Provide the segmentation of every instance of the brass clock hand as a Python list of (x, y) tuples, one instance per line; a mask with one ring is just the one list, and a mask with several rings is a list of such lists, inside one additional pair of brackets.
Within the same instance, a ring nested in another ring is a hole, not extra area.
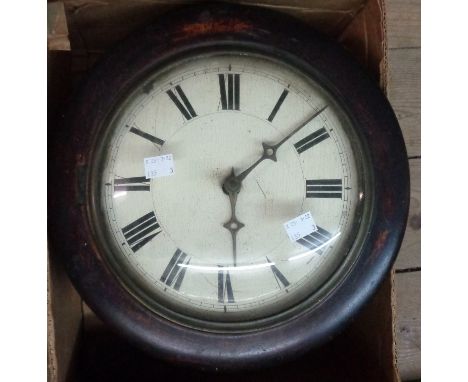
[(233, 265), (236, 266), (237, 258), (237, 247), (236, 243), (237, 233), (240, 229), (244, 227), (244, 224), (239, 221), (236, 216), (235, 211), (237, 199), (238, 194), (240, 190), (240, 183), (235, 181), (236, 182), (228, 182), (233, 176), (235, 179), (234, 170), (233, 168), (230, 177), (226, 181), (224, 186), (224, 190), (228, 193), (230, 201), (231, 207), (231, 216), (230, 220), (223, 225), (227, 229), (230, 231), (232, 237), (233, 255)]
[(266, 159), (270, 159), (276, 162), (276, 152), (278, 148), (292, 136), (314, 119), (328, 107), (328, 105), (326, 105), (313, 114), (304, 122), (297, 127), (281, 140), (274, 145), (270, 145), (262, 143), (264, 151), (262, 156), (248, 168), (238, 175), (235, 175), (234, 169), (232, 169), (231, 175), (225, 180), (222, 186), (225, 193), (229, 195), (231, 206), (231, 219), (223, 225), (226, 228), (231, 232), (233, 247), (233, 258), (234, 266), (236, 266), (237, 256), (237, 252), (236, 237), (239, 230), (245, 225), (236, 219), (235, 210), (238, 193), (240, 192), (242, 181), (259, 163)]
[(226, 183), (231, 182), (235, 179), (239, 184), (239, 190), (240, 188), (240, 184), (253, 169), (261, 162), (266, 159), (277, 161), (276, 155), (277, 149), (291, 137), (319, 115), (329, 106), (327, 104), (309, 117), (308, 119), (293, 130), (279, 142), (273, 145), (269, 145), (265, 143), (262, 144), (264, 151), (261, 157), (253, 164), (248, 168), (241, 173), (235, 177), (234, 173), (227, 179), (223, 187), (225, 187)]

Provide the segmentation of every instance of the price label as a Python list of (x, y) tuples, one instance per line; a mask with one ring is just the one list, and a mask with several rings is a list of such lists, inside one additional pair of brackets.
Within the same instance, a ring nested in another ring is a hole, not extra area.
[(285, 223), (284, 222), (284, 227), (291, 241), (294, 242), (312, 233), (313, 232), (317, 231), (317, 227), (313, 218), (310, 212), (307, 212)]
[(174, 163), (172, 154), (166, 154), (168, 155), (156, 156), (157, 157), (144, 158), (144, 162), (145, 174), (146, 178), (149, 179), (174, 175), (175, 170), (174, 169)]

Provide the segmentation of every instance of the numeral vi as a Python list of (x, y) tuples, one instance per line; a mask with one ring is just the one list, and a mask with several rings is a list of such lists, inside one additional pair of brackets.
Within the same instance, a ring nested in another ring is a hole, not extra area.
[(221, 269), (218, 272), (218, 303), (226, 303), (226, 297), (228, 303), (235, 303), (231, 281), (229, 271), (225, 271)]

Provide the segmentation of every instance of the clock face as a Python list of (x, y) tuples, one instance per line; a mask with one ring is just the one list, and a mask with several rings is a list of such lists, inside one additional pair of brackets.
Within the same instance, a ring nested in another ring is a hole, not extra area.
[(154, 71), (136, 84), (110, 116), (94, 167), (96, 215), (94, 225), (107, 259), (127, 290), (154, 311), (184, 324), (207, 330), (233, 330), (248, 326), (257, 327), (313, 305), (339, 282), (352, 265), (360, 243), (367, 202), (365, 173), (361, 148), (349, 121), (337, 102), (330, 96), (317, 79), (312, 79), (286, 63), (264, 56), (238, 51), (227, 51), (191, 56)]

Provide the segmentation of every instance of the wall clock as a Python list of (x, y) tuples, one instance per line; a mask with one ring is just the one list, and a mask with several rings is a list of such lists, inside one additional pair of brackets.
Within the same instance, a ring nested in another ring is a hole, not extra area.
[(66, 261), (69, 274), (81, 295), (98, 315), (144, 349), (161, 357), (207, 368), (233, 368), (266, 365), (301, 353), (326, 341), (347, 323), (371, 296), (393, 263), (405, 228), (409, 197), (408, 167), (405, 147), (395, 115), (381, 91), (339, 47), (293, 18), (261, 9), (221, 4), (207, 7), (187, 7), (174, 11), (122, 43), (96, 67), (71, 107), (66, 130), (71, 132), (58, 181), (60, 191), (54, 236)]

